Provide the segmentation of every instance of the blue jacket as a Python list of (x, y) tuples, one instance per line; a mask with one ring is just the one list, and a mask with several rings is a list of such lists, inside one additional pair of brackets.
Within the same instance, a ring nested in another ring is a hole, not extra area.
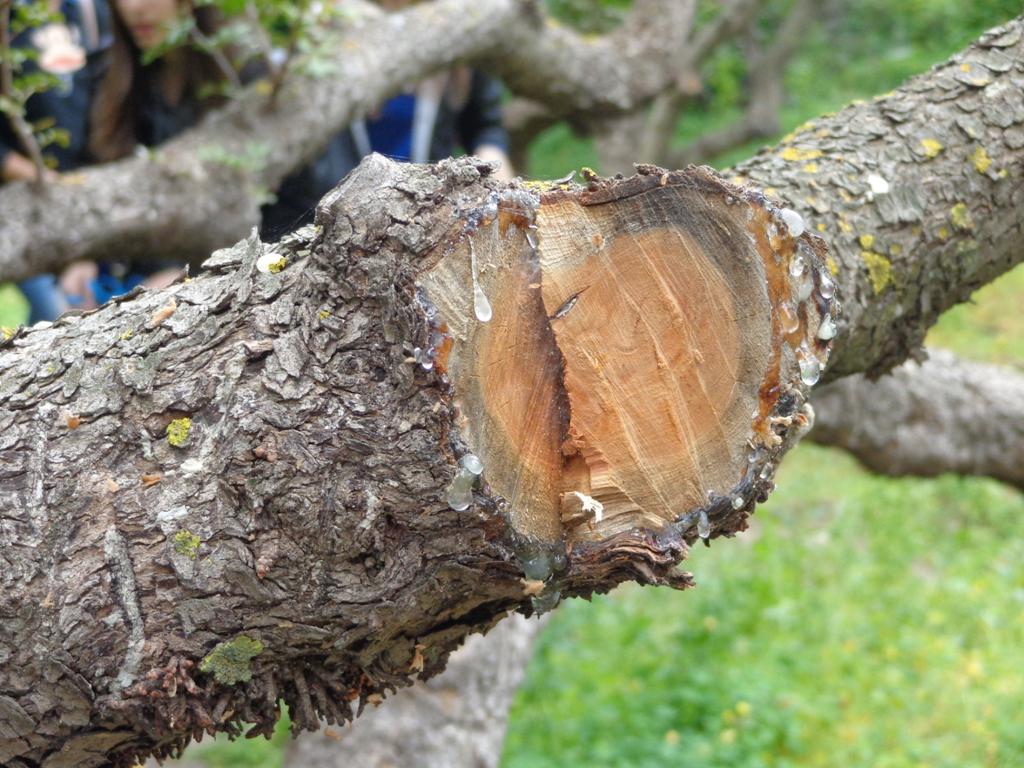
[[(418, 162), (435, 162), (451, 155), (459, 148), (471, 153), (482, 145), (492, 145), (508, 151), (508, 136), (502, 124), (501, 87), (498, 81), (481, 72), (472, 71), (463, 103), (456, 105), (448, 93), (437, 101), (428, 114), (425, 126), (413, 127), (414, 136), (410, 140), (411, 156), (394, 158)], [(286, 179), (277, 192), (276, 201), (262, 208), (262, 236), (268, 240), (275, 240), (296, 228), (312, 221), (315, 208), (321, 197), (333, 188), (371, 151), (378, 151), (369, 138), (365, 121), (359, 121), (351, 127), (336, 134), (318, 159)]]

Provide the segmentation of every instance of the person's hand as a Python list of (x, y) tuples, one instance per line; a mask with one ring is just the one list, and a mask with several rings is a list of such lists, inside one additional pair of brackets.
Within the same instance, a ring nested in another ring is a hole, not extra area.
[(488, 144), (484, 144), (475, 148), (473, 154), (481, 159), (491, 162), (496, 162), (500, 164), (497, 170), (492, 175), (496, 180), (505, 182), (510, 181), (514, 175), (514, 171), (509, 158), (503, 149), (495, 145)]
[(74, 308), (86, 310), (95, 308), (97, 304), (90, 283), (98, 276), (98, 265), (92, 261), (80, 261), (73, 263), (64, 270), (59, 279), (59, 286), (69, 302)]
[[(0, 179), (3, 183), (18, 181), (34, 181), (36, 177), (36, 168), (32, 161), (20, 153), (11, 151), (6, 154), (0, 167)], [(44, 169), (43, 178), (47, 181), (53, 181), (58, 175), (50, 169)]]

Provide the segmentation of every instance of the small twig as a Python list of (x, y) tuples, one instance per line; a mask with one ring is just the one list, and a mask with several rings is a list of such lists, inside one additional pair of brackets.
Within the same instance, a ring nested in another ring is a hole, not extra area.
[(237, 72), (220, 48), (212, 43), (209, 37), (196, 27), (192, 26), (189, 33), (191, 39), (212, 57), (218, 68), (233, 88), (238, 89), (242, 88), (242, 83)]
[(276, 109), (279, 94), (287, 74), (297, 53), (298, 44), (306, 22), (306, 14), (310, 5), (310, 0), (303, 0), (300, 4), (300, 11), (298, 20), (289, 33), (288, 45), (284, 59), (279, 67), (274, 70), (272, 79), (268, 106), (271, 110)]
[(245, 13), (246, 17), (253, 28), (258, 44), (260, 55), (263, 60), (267, 72), (272, 72), (274, 68), (274, 62), (273, 45), (262, 24), (259, 17), (259, 12), (255, 5), (251, 2), (246, 2)]
[[(14, 93), (10, 29), (10, 15), (12, 7), (12, 0), (0, 0), (0, 95), (6, 95), (12, 98)], [(35, 166), (35, 178), (32, 183), (36, 190), (41, 190), (45, 184), (44, 176), (46, 169), (41, 149), (29, 125), (25, 119), (22, 111), (8, 116), (16, 135)]]

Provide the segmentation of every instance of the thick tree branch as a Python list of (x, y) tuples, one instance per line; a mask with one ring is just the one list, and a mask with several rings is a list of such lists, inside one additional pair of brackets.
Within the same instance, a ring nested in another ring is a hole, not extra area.
[(908, 362), (874, 382), (859, 376), (846, 377), (816, 391), (813, 400), (817, 418), (809, 439), (848, 450), (871, 469), (885, 474), (933, 476), (948, 472), (990, 476), (1024, 489), (1024, 374), (1010, 368), (962, 360), (943, 350), (930, 350), (928, 359), (922, 363)]
[(855, 103), (837, 114), (810, 121), (776, 147), (766, 149), (734, 169), (735, 178), (749, 180), (784, 200), (804, 216), (805, 226), (828, 240), (844, 307), (828, 378), (864, 371), (874, 376), (895, 366), (919, 349), (926, 331), (944, 310), (967, 299), (971, 292), (1021, 261), (1024, 214), (1024, 25), (1020, 17), (989, 32), (964, 51), (890, 93), (866, 103)]
[(10, 279), (57, 268), (81, 256), (119, 256), (146, 260), (200, 256), (241, 236), (258, 222), (258, 202), (291, 172), (316, 156), (332, 135), (404, 85), (460, 61), (485, 61), (515, 89), (564, 108), (597, 112), (630, 109), (649, 100), (671, 81), (669, 62), (687, 27), (661, 35), (660, 20), (678, 16), (675, 0), (643, 0), (623, 28), (606, 38), (586, 39), (564, 28), (547, 24), (530, 0), (440, 0), (387, 16), (353, 2), (360, 15), (329, 49), (336, 51), (335, 74), (321, 79), (291, 77), (275, 98), (278, 109), (268, 110), (263, 96), (253, 92), (210, 116), (203, 125), (154, 151), (112, 165), (66, 176), (41, 194), (32, 194), (23, 184), (0, 188), (0, 278)]

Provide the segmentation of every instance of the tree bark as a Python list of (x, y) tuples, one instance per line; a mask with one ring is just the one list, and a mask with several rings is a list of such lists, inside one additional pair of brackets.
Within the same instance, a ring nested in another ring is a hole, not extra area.
[(437, 766), (495, 768), (500, 760), (512, 701), (524, 676), (539, 629), (545, 621), (510, 616), (487, 635), (471, 637), (464, 647), (453, 653), (443, 674), (397, 693), (385, 706), (366, 711), (353, 726), (340, 733), (328, 726), (313, 734), (304, 734), (289, 745), (284, 763), (295, 768), (329, 768), (357, 763), (368, 768), (399, 766), (406, 768), (433, 768)]
[[(11, 337), (0, 354), (0, 580), (0, 759), (13, 766), (130, 765), (138, 755), (174, 755), (201, 732), (270, 732), (280, 699), (289, 704), (296, 730), (342, 720), (418, 675), (432, 675), (467, 634), (486, 630), (509, 611), (544, 611), (564, 596), (588, 595), (628, 579), (683, 588), (691, 578), (674, 567), (694, 539), (733, 534), (770, 489), (773, 466), (796, 439), (807, 386), (800, 381), (803, 354), (824, 355), (828, 345), (815, 337), (831, 302), (812, 298), (800, 305), (797, 329), (776, 320), (776, 310), (802, 289), (787, 267), (801, 253), (809, 276), (820, 275), (820, 240), (782, 235), (780, 214), (754, 192), (731, 187), (704, 170), (668, 174), (652, 168), (633, 179), (537, 189), (495, 185), (472, 157), (431, 166), (402, 166), (374, 157), (320, 204), (318, 225), (269, 250), (254, 237), (212, 257), (203, 275), (159, 292), (146, 292)], [(715, 420), (682, 422), (684, 439), (659, 436), (653, 406), (701, 407), (713, 393)], [(594, 335), (620, 289), (620, 331)], [(595, 398), (603, 398), (622, 426), (601, 422)], [(493, 302), (494, 318), (483, 317), (479, 295)], [(678, 291), (704, 302), (678, 305)]]
[(289, 77), (270, 110), (266, 98), (255, 89), (213, 114), (198, 127), (156, 149), (119, 162), (66, 175), (40, 193), (21, 183), (0, 187), (0, 279), (14, 279), (59, 268), (78, 258), (115, 256), (143, 261), (201, 257), (244, 236), (259, 220), (259, 204), (290, 173), (316, 157), (334, 134), (408, 83), (463, 61), (478, 62), (505, 79), (512, 89), (548, 103), (593, 114), (632, 109), (650, 99), (672, 81), (671, 57), (687, 31), (670, 25), (668, 34), (650, 34), (667, 15), (674, 16), (676, 0), (642, 0), (621, 30), (601, 39), (586, 39), (562, 27), (547, 24), (537, 5), (529, 0), (441, 0), (386, 16), (371, 4), (346, 2), (357, 19), (323, 50), (334, 52), (331, 77)]

